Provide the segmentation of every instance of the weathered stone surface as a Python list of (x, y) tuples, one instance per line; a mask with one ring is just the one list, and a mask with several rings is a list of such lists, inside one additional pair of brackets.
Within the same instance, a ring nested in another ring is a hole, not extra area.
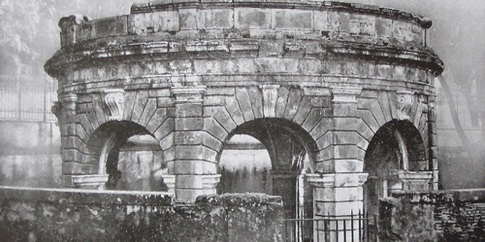
[[(141, 192), (88, 191), (45, 189), (33, 189), (1, 187), (0, 232), (3, 240), (12, 241), (20, 240), (25, 241), (34, 238), (38, 240), (59, 241), (71, 240), (78, 241), (142, 241), (146, 240), (155, 241), (228, 241), (228, 238), (236, 238), (231, 241), (253, 241), (251, 237), (243, 237), (254, 233), (258, 233), (258, 241), (281, 241), (282, 202), (280, 198), (264, 195), (251, 195), (237, 194), (220, 196), (214, 195), (199, 197), (195, 205), (174, 205), (173, 196), (167, 193)], [(244, 215), (244, 220), (233, 220), (240, 217)]]

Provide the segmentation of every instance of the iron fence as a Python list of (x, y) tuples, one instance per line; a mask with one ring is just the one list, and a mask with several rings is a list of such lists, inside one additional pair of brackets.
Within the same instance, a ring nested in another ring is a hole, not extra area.
[(0, 76), (0, 120), (12, 120), (38, 122), (56, 122), (57, 120), (51, 111), (51, 107), (57, 99), (57, 93), (56, 95), (57, 86), (56, 82), (50, 79), (37, 79), (22, 77), (18, 77)]
[(377, 215), (369, 216), (369, 214), (359, 211), (356, 215), (352, 211), (349, 215), (331, 216), (333, 215), (323, 216), (318, 218), (296, 219), (285, 219), (284, 228), (285, 242), (378, 242), (378, 220)]

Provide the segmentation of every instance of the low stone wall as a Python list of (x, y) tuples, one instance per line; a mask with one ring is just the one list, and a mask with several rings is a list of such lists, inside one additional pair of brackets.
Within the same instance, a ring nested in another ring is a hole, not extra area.
[(0, 187), (0, 241), (185, 241), (282, 241), (282, 203), (280, 197), (257, 194), (242, 194), (206, 195), (198, 197), (196, 203), (189, 205), (175, 204), (172, 195), (168, 193), (142, 192), (130, 192), (60, 189), (41, 189)]
[(381, 200), (380, 205), (380, 238), (384, 241), (447, 241), (451, 242), (458, 241), (485, 241), (485, 189), (464, 189), (460, 190), (448, 190), (428, 192), (408, 193), (398, 193), (393, 195), (394, 197)]

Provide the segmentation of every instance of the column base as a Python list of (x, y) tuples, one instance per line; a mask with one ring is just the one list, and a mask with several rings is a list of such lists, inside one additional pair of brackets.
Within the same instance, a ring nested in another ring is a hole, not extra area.
[(73, 175), (72, 178), (72, 183), (76, 188), (89, 189), (94, 189), (103, 190), (109, 178), (109, 174), (89, 174), (85, 175)]

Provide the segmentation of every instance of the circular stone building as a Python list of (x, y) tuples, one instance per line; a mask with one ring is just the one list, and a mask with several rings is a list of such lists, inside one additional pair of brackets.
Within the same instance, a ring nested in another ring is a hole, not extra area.
[(59, 101), (53, 108), (59, 119), (61, 131), (64, 181), (66, 187), (93, 188), (104, 189), (118, 180), (117, 159), (120, 145), (133, 135), (151, 135), (158, 141), (168, 168), (163, 181), (180, 202), (193, 202), (199, 194), (214, 194), (220, 181), (219, 159), (224, 146), (234, 134), (247, 134), (259, 140), (268, 151), (271, 161), (271, 179), (273, 195), (282, 195), (289, 216), (298, 217), (301, 213), (295, 210), (303, 180), (308, 186), (312, 216), (346, 215), (364, 208), (375, 212), (377, 199), (399, 190), (437, 189), (438, 174), (436, 141), (434, 77), (443, 72), (443, 64), (434, 52), (426, 46), (426, 29), (432, 26), (430, 20), (402, 11), (365, 5), (304, 0), (296, 1), (183, 0), (179, 1), (163, 0), (133, 5), (130, 14), (96, 20), (76, 15), (60, 19), (62, 48), (45, 64), (45, 71), (59, 82)]

